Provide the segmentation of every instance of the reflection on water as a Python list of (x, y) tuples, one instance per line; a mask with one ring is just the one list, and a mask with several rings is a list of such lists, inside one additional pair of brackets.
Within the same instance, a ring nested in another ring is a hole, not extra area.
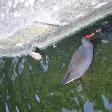
[(38, 95), (35, 93), (35, 97), (38, 103), (40, 103), (40, 99)]
[(20, 61), (18, 57), (14, 57), (16, 58), (13, 58), (12, 63), (10, 66), (9, 70), (9, 74), (12, 70), (12, 75), (11, 79), (13, 82), (13, 84), (15, 80), (18, 76), (19, 74), (20, 76), (24, 68), (24, 64), (26, 60), (26, 58), (24, 56)]
[(62, 112), (78, 112), (78, 111), (74, 109), (70, 110), (63, 108), (62, 107)]
[[(93, 103), (88, 100), (84, 103), (84, 105), (83, 112), (99, 112), (95, 110), (94, 111), (94, 107)], [(79, 110), (74, 109), (70, 110), (68, 109), (62, 108), (62, 112), (82, 112), (79, 108)], [(76, 97), (75, 99), (77, 99)]]
[(26, 62), (26, 58), (24, 56), (21, 61), (20, 63), (19, 61), (18, 69), (18, 73), (21, 74), (24, 68), (24, 63)]
[(77, 88), (76, 86), (77, 92), (81, 93), (79, 92), (83, 91), (83, 85), (79, 82), (81, 81), (77, 81)]
[(16, 106), (16, 112), (20, 112), (18, 106)]
[(85, 102), (84, 105), (84, 112), (94, 112), (95, 111), (93, 107), (93, 103), (91, 102), (89, 102), (89, 100)]
[(18, 58), (17, 57), (12, 60), (12, 64), (10, 65), (9, 72), (10, 73), (12, 69), (13, 73), (11, 79), (13, 82), (13, 84), (15, 80), (18, 75), (16, 71), (16, 69), (18, 62)]
[(28, 109), (31, 110), (31, 105), (27, 102)]
[(2, 59), (0, 59), (0, 70), (1, 70), (5, 63), (6, 62)]
[[(1, 72), (1, 71), (5, 63), (6, 62), (2, 59), (0, 59), (0, 74)], [(3, 79), (3, 75), (5, 78), (4, 72), (2, 77), (2, 75), (0, 75), (0, 83), (1, 83)]]
[(7, 102), (4, 102), (6, 110), (6, 112), (9, 112), (8, 106)]
[(104, 106), (106, 110), (111, 111), (112, 109), (112, 103), (110, 103), (108, 98), (106, 96), (102, 95), (102, 98)]
[(47, 72), (48, 70), (48, 66), (49, 58), (46, 54), (45, 59), (43, 57), (42, 60), (40, 61), (43, 71), (43, 72)]

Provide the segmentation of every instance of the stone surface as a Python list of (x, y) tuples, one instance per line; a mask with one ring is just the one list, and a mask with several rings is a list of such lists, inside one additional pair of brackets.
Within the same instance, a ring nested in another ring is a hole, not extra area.
[(112, 13), (112, 1), (110, 0), (69, 0), (71, 1), (65, 0), (15, 0), (1, 0), (0, 3), (0, 57), (5, 56), (21, 56), (22, 54), (27, 55), (31, 51), (32, 51), (33, 46), (36, 46), (40, 48), (45, 48), (49, 45), (54, 43), (58, 41), (66, 36), (75, 32), (81, 28), (88, 25), (97, 20), (107, 15)]

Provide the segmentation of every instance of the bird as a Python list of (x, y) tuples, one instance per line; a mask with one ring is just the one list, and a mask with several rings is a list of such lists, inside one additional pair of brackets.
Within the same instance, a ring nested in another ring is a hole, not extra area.
[(62, 83), (66, 84), (74, 80), (79, 79), (83, 74), (84, 76), (84, 74), (89, 68), (91, 64), (93, 57), (93, 45), (91, 41), (90, 43), (90, 39), (84, 37), (83, 36), (81, 40), (82, 44), (73, 55), (69, 65), (66, 73), (62, 81)]

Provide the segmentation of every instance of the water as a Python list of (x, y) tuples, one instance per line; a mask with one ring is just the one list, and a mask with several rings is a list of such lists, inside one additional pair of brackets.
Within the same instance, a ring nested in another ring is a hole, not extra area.
[[(111, 60), (112, 52), (112, 43), (111, 41), (105, 44), (98, 42), (94, 44), (94, 58), (89, 70), (85, 74), (85, 75), (78, 80), (72, 82), (66, 85), (62, 85), (61, 81), (67, 69), (68, 65), (73, 53), (81, 44), (80, 39), (84, 32), (84, 30), (56, 44), (56, 47), (51, 46), (44, 50), (45, 54), (42, 61), (36, 61), (28, 56), (19, 57), (13, 58), (1, 58), (0, 61), (0, 112), (105, 112), (112, 111), (112, 83), (111, 79), (112, 69), (112, 58)], [(93, 27), (89, 27), (88, 31), (92, 31)]]

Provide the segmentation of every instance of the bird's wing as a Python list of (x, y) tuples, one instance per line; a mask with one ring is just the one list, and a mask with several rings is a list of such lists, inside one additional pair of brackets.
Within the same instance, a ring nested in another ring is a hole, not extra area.
[(67, 73), (71, 72), (73, 68), (75, 70), (76, 70), (80, 68), (80, 67), (86, 59), (87, 57), (87, 53), (86, 55), (87, 52), (83, 45), (81, 45), (78, 49), (73, 55), (69, 65), (68, 68)]
[(68, 68), (67, 72), (64, 77), (63, 82), (65, 84), (70, 82), (81, 77), (86, 71), (89, 67), (91, 63), (93, 55), (93, 46), (91, 43), (91, 45), (86, 47), (86, 49), (82, 44), (74, 54), (72, 57), (71, 61)]

